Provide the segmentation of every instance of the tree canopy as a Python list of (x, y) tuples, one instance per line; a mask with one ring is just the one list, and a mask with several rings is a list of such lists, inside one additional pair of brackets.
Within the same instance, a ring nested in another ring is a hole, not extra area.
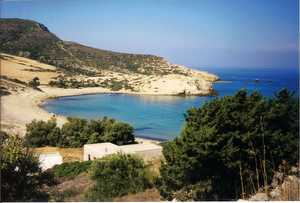
[(69, 117), (66, 123), (60, 128), (58, 127), (55, 119), (51, 119), (46, 122), (33, 120), (31, 123), (27, 124), (27, 129), (25, 137), (26, 143), (28, 146), (37, 147), (47, 146), (70, 147), (81, 147), (85, 144), (92, 143), (111, 142), (120, 145), (134, 143), (135, 139), (133, 132), (133, 127), (128, 124), (104, 117), (103, 119), (95, 120), (89, 120), (77, 118), (71, 118)]
[(274, 98), (266, 98), (257, 92), (248, 94), (246, 90), (241, 90), (234, 95), (216, 99), (205, 104), (200, 108), (190, 108), (185, 116), (186, 120), (185, 126), (180, 136), (164, 145), (163, 152), (165, 159), (160, 170), (160, 177), (156, 183), (163, 197), (170, 200), (174, 198), (184, 200), (230, 200), (237, 199), (244, 195), (250, 194), (255, 192), (270, 182), (273, 170), (277, 169), (283, 160), (295, 165), (298, 159), (299, 127), (299, 111), (298, 100), (285, 89), (276, 94)]
[(57, 127), (57, 124), (55, 119), (51, 119), (46, 122), (41, 120), (40, 121), (34, 120), (30, 123), (26, 125), (27, 130), (26, 128), (25, 142), (28, 146), (32, 147), (51, 146), (56, 146), (62, 144), (61, 136), (61, 132), (60, 128)]
[(47, 201), (48, 195), (42, 191), (42, 186), (45, 184), (49, 185), (53, 183), (53, 177), (51, 174), (41, 171), (38, 160), (28, 149), (24, 147), (22, 139), (16, 136), (2, 136), (6, 133), (1, 133), (1, 161), (0, 165), (1, 169), (1, 201)]

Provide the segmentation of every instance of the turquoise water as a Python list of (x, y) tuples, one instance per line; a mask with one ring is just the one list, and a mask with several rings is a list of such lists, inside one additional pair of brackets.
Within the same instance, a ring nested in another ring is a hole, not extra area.
[[(135, 135), (143, 137), (149, 137), (159, 139), (171, 139), (179, 135), (184, 123), (184, 114), (186, 110), (192, 107), (199, 107), (205, 102), (215, 97), (204, 97), (156, 96), (140, 96), (121, 94), (96, 94), (94, 95), (87, 95), (64, 97), (53, 100), (49, 100), (44, 106), (47, 111), (66, 116), (72, 116), (86, 118), (100, 118), (104, 116), (110, 117), (127, 122), (133, 125), (135, 129)], [(299, 73), (297, 69), (276, 70), (272, 69), (230, 69), (211, 69), (207, 71), (218, 74), (224, 82), (219, 82), (214, 85), (214, 89), (219, 93), (219, 97), (226, 95), (231, 95), (241, 88), (245, 88), (251, 91), (258, 90), (266, 96), (271, 96), (280, 89), (285, 87), (299, 94)], [(253, 82), (258, 79), (260, 82)]]

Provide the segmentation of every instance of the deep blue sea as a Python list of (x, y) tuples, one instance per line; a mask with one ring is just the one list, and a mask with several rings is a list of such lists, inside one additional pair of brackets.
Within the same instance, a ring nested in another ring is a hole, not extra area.
[[(170, 96), (137, 96), (122, 94), (96, 94), (94, 95), (87, 95), (64, 97), (53, 100), (49, 100), (44, 106), (47, 111), (66, 116), (72, 116), (93, 119), (105, 116), (114, 118), (129, 123), (134, 126), (136, 135), (142, 137), (147, 137), (159, 139), (171, 139), (179, 135), (184, 123), (184, 114), (186, 110), (192, 107), (199, 107), (205, 102), (215, 97), (198, 97), (194, 96), (190, 97)], [(237, 91), (244, 88), (250, 91), (258, 90), (264, 95), (269, 97), (274, 95), (274, 93), (282, 88), (287, 88), (299, 95), (299, 69), (294, 69), (246, 68), (239, 69), (237, 68), (221, 68), (217, 69), (205, 69), (208, 71), (216, 74), (220, 77), (222, 81), (215, 83), (214, 88), (218, 93), (218, 97), (229, 95), (233, 95)]]

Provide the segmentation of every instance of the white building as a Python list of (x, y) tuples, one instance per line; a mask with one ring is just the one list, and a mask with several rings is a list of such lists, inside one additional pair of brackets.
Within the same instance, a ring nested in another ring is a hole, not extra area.
[(92, 160), (97, 158), (101, 158), (108, 155), (113, 154), (118, 152), (118, 146), (114, 144), (110, 143), (98, 143), (94, 144), (85, 144), (84, 147), (84, 155), (83, 160)]
[(119, 146), (119, 148), (122, 153), (129, 154), (135, 154), (146, 160), (151, 160), (158, 157), (162, 156), (162, 146), (158, 145), (159, 144), (147, 143), (141, 143), (139, 144), (135, 144)]
[(159, 145), (151, 143), (147, 143), (133, 144), (120, 146), (110, 143), (99, 143), (95, 144), (88, 144), (84, 145), (84, 160), (92, 160), (97, 158), (101, 158), (108, 155), (114, 154), (120, 152), (120, 153), (129, 154), (135, 154), (139, 156), (145, 160), (150, 160), (154, 158), (160, 157), (162, 154), (162, 147)]
[(39, 154), (39, 158), (40, 166), (41, 167), (43, 171), (53, 167), (53, 166), (58, 165), (63, 163), (63, 159), (59, 152), (55, 152), (53, 153), (45, 153)]

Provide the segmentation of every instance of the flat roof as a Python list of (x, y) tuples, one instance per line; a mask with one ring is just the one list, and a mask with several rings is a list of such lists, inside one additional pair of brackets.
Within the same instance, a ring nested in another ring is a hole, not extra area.
[(143, 143), (139, 144), (131, 144), (127, 145), (119, 146), (119, 149), (125, 151), (125, 152), (129, 151), (133, 152), (134, 151), (145, 151), (150, 150), (161, 149), (163, 148), (159, 145), (150, 143)]
[(85, 144), (84, 147), (94, 148), (103, 147), (116, 148), (120, 147), (116, 145), (108, 142), (104, 142), (106, 143), (101, 143), (89, 144)]
[(100, 148), (104, 148), (115, 149), (120, 150), (126, 153), (127, 152), (135, 152), (142, 151), (155, 150), (162, 149), (162, 146), (155, 144), (151, 143), (147, 143), (131, 144), (119, 146), (111, 143), (97, 143), (95, 144), (88, 144), (84, 145), (84, 148), (91, 148), (96, 150)]

